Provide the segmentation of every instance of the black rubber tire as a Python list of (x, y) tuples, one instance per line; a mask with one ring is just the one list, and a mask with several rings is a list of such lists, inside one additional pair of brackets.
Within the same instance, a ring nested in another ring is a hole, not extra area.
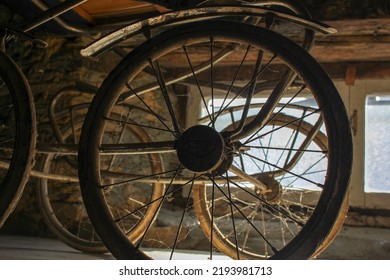
[(11, 58), (5, 53), (0, 50), (0, 75), (3, 80), (4, 84), (8, 89), (14, 110), (15, 125), (14, 130), (14, 143), (12, 157), (8, 170), (2, 180), (0, 188), (0, 228), (7, 218), (12, 212), (17, 205), (22, 194), (25, 186), (29, 178), (30, 171), (34, 163), (35, 147), (37, 134), (36, 129), (35, 109), (32, 94), (28, 82), (19, 68)]
[(277, 54), (304, 79), (308, 86), (316, 95), (316, 100), (320, 107), (327, 131), (329, 147), (329, 160), (328, 173), (321, 197), (314, 212), (309, 220), (290, 243), (270, 258), (273, 259), (305, 259), (310, 258), (332, 229), (337, 218), (346, 194), (350, 176), (352, 160), (352, 143), (348, 118), (342, 101), (332, 82), (317, 62), (299, 46), (278, 34), (271, 31), (239, 23), (221, 22), (200, 22), (181, 26), (159, 35), (144, 43), (123, 59), (119, 65), (108, 76), (93, 101), (86, 118), (82, 132), (79, 153), (79, 174), (82, 193), (89, 216), (99, 235), (114, 256), (119, 259), (146, 259), (150, 257), (127, 239), (125, 235), (119, 230), (111, 216), (99, 189), (99, 173), (98, 154), (99, 144), (104, 126), (104, 117), (109, 115), (110, 109), (115, 103), (122, 85), (133, 77), (144, 62), (185, 43), (194, 41), (198, 38), (224, 37), (229, 38), (230, 42), (241, 41), (246, 41), (248, 45), (257, 46)]

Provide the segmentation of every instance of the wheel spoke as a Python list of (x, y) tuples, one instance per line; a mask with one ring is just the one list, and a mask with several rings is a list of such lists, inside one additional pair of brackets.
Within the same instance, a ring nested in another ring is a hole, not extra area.
[(174, 128), (175, 134), (176, 135), (180, 133), (179, 122), (178, 124), (177, 118), (175, 114), (169, 94), (167, 86), (164, 79), (160, 64), (157, 60), (152, 62), (153, 61), (149, 60), (150, 65), (152, 68), (158, 83), (160, 87), (160, 89), (164, 98), (165, 104), (167, 106), (169, 114), (171, 117), (172, 124)]
[[(164, 195), (162, 195), (144, 204), (140, 207), (136, 209), (122, 217), (115, 220), (115, 222), (118, 222), (134, 214), (135, 213), (140, 211), (148, 207), (156, 202), (160, 201), (164, 198), (162, 197), (168, 197), (174, 193), (179, 191), (185, 186), (194, 182), (194, 179), (191, 179), (186, 182), (178, 187), (172, 190), (164, 192)], [(199, 177), (200, 176), (196, 176), (195, 179)]]
[(183, 49), (185, 53), (187, 61), (190, 67), (192, 75), (195, 81), (200, 95), (203, 103), (203, 105), (207, 112), (207, 116), (209, 117), (210, 122), (212, 122), (211, 115), (205, 99), (205, 95), (202, 90), (198, 80), (192, 64), (186, 47), (184, 46), (183, 45)]
[(268, 135), (271, 134), (272, 134), (277, 131), (283, 129), (283, 128), (300, 121), (311, 116), (320, 112), (320, 109), (318, 109), (314, 111), (305, 115), (305, 116), (298, 118), (295, 119), (283, 125), (269, 131), (265, 133), (252, 138), (250, 141), (245, 141), (245, 145), (254, 141), (255, 140), (263, 138)]
[(237, 71), (236, 71), (233, 79), (223, 99), (222, 103), (218, 112), (217, 117), (222, 113), (222, 107), (223, 109), (226, 101), (227, 101), (228, 97), (232, 90), (234, 85), (235, 85), (238, 78), (238, 76), (245, 62), (249, 52), (251, 48), (251, 46), (249, 45), (246, 50), (242, 59), (241, 60), (240, 64), (238, 67)]
[(164, 124), (164, 126), (167, 128), (165, 129), (157, 127), (150, 126), (139, 124), (139, 123), (122, 120), (112, 118), (108, 117), (105, 117), (105, 120), (120, 123), (125, 124), (130, 126), (134, 126), (138, 127), (147, 128), (151, 129), (165, 132), (169, 132), (174, 135), (176, 134), (171, 130)]
[(289, 219), (297, 224), (302, 227), (304, 226), (304, 224), (289, 214), (287, 210), (283, 209), (280, 205), (275, 205), (270, 203), (263, 198), (249, 191), (245, 188), (235, 183), (234, 181), (230, 180), (229, 181), (230, 183), (244, 192), (253, 198), (259, 203), (261, 203), (265, 205), (271, 209), (282, 214)]
[(251, 80), (243, 87), (242, 87), (240, 91), (236, 93), (234, 97), (224, 106), (226, 107), (222, 107), (214, 118), (214, 120), (218, 118), (220, 114), (228, 108), (238, 97), (242, 95), (253, 82), (263, 73), (267, 70), (268, 66), (270, 66), (273, 61), (277, 58), (277, 55), (274, 55), (258, 72), (254, 75), (253, 76)]
[[(319, 130), (322, 125), (323, 121), (321, 117), (320, 117), (314, 125), (307, 135), (307, 137), (303, 140), (299, 149), (302, 150), (306, 149), (312, 142)], [(303, 153), (301, 152), (296, 152), (289, 162), (287, 158), (286, 161), (285, 168), (288, 169), (292, 169), (303, 155)]]
[[(149, 179), (153, 181), (157, 182), (161, 181), (158, 179), (161, 178), (163, 174), (164, 175), (177, 172), (175, 168), (174, 170), (166, 171), (154, 174), (145, 175), (133, 174), (123, 174), (130, 179), (123, 181), (107, 184), (101, 185), (100, 188), (103, 189), (110, 187), (123, 185), (125, 184), (137, 182), (145, 182), (145, 179)], [(101, 170), (101, 174), (104, 176), (110, 177), (115, 176), (114, 172), (107, 171), (105, 170)]]
[[(229, 203), (230, 213), (231, 214), (232, 226), (234, 233), (234, 244), (235, 242), (237, 260), (239, 260), (240, 259), (239, 248), (237, 237), (236, 227), (235, 224), (235, 220), (233, 212), (233, 208), (232, 203)], [(228, 172), (226, 172), (227, 183), (228, 193), (228, 201), (231, 202), (232, 202), (231, 190), (230, 185)]]
[(252, 138), (260, 132), (265, 127), (286, 108), (287, 108), (287, 106), (291, 104), (294, 99), (306, 89), (306, 84), (305, 84), (301, 86), (301, 87), (289, 100), (289, 101), (284, 104), (283, 105), (281, 108), (262, 125), (260, 125), (260, 128), (255, 131), (245, 142), (245, 144), (251, 142)]
[(209, 255), (209, 259), (212, 260), (213, 256), (212, 254), (213, 250), (213, 246), (214, 228), (214, 218), (215, 200), (215, 187), (219, 188), (218, 187), (214, 180), (214, 175), (211, 177), (208, 178), (212, 181), (212, 186), (211, 205), (211, 210), (210, 229), (210, 244)]
[(318, 182), (315, 182), (302, 176), (295, 173), (291, 171), (266, 161), (254, 156), (247, 153), (244, 153), (248, 156), (253, 158), (254, 159), (264, 163), (277, 169), (292, 175), (298, 178), (308, 182), (322, 189), (324, 188), (324, 185)]
[(254, 68), (252, 79), (247, 91), (245, 94), (246, 98), (245, 104), (243, 110), (242, 109), (241, 119), (238, 125), (234, 130), (230, 132), (230, 137), (232, 137), (233, 138), (241, 133), (244, 127), (245, 121), (246, 120), (248, 116), (249, 110), (252, 100), (253, 95), (256, 87), (257, 81), (259, 77), (258, 73), (260, 72), (263, 59), (263, 54), (265, 53), (261, 50), (259, 50), (257, 56), (256, 64)]
[(268, 239), (265, 238), (265, 237), (259, 230), (248, 218), (237, 206), (233, 201), (229, 200), (229, 198), (223, 190), (217, 185), (214, 186), (228, 199), (230, 204), (236, 209), (247, 222), (251, 227), (253, 229), (257, 232), (260, 236), (271, 248), (275, 254), (279, 251), (270, 243)]
[[(211, 96), (212, 116), (214, 116), (214, 112), (215, 108), (214, 103), (214, 73), (213, 48), (213, 37), (211, 37), (210, 40), (210, 74), (211, 92)], [(212, 120), (211, 124), (214, 129), (215, 127), (215, 119), (212, 119)]]
[[(284, 168), (287, 164), (288, 159), (291, 153), (291, 150), (287, 149), (288, 146), (293, 147), (297, 138), (298, 134), (298, 130), (293, 130), (290, 135), (290, 136), (286, 142), (284, 148), (280, 154), (278, 159), (275, 164), (275, 165), (279, 165), (279, 163), (282, 159), (282, 158), (285, 154), (286, 151), (288, 151), (288, 154), (285, 161), (284, 166)], [(267, 158), (266, 160), (268, 161)], [(275, 172), (275, 167), (274, 170)], [(268, 151), (270, 151), (269, 149)]]
[[(193, 73), (197, 74), (202, 72), (210, 68), (210, 61), (208, 60), (203, 62), (198, 65), (193, 67), (193, 71), (191, 70), (179, 73), (176, 77), (167, 77), (165, 84), (168, 86), (177, 83), (183, 83), (184, 80), (192, 76)], [(156, 81), (155, 83), (151, 83), (131, 90), (129, 92), (123, 93), (121, 97), (119, 102), (122, 103), (128, 101), (135, 93), (139, 96), (143, 94), (154, 90), (159, 89), (159, 85)], [(214, 56), (214, 64), (224, 60), (228, 56), (234, 51), (234, 47), (226, 47)], [(146, 72), (152, 75), (153, 72), (151, 70)]]
[[(172, 180), (168, 186), (163, 196), (164, 197), (161, 197), (160, 201), (159, 201), (157, 209), (160, 209), (163, 203), (167, 196), (167, 194), (172, 186), (174, 179), (178, 174), (180, 169), (182, 169), (182, 167), (180, 164), (175, 171), (175, 172), (172, 177)], [(157, 211), (153, 213), (153, 217), (150, 220), (142, 236), (138, 242), (137, 243), (136, 248), (139, 248), (145, 238), (146, 234), (151, 226), (154, 220), (155, 220), (155, 216), (157, 215), (158, 211)], [(127, 232), (126, 236), (128, 234)]]
[[(165, 122), (162, 117), (157, 114), (137, 93), (133, 90), (129, 84), (126, 84), (127, 87), (133, 95), (137, 97), (137, 99), (141, 101), (142, 104), (146, 107), (148, 111), (158, 119), (161, 124), (165, 127), (166, 131), (169, 131), (173, 136), (177, 137), (176, 133), (170, 129), (168, 125)], [(130, 123), (128, 124), (133, 124), (134, 126), (134, 123)], [(123, 101), (119, 102), (122, 103)], [(155, 129), (157, 129), (156, 127)]]
[[(307, 175), (311, 175), (320, 173), (324, 173), (326, 171), (324, 170), (313, 172), (307, 172), (309, 171), (316, 166), (326, 158), (326, 156), (323, 156), (323, 157), (319, 159), (319, 160), (314, 163), (302, 173), (302, 176)], [(295, 178), (295, 179), (289, 183), (290, 184), (286, 187), (290, 186), (300, 178), (296, 177)]]
[(172, 258), (176, 247), (183, 223), (185, 215), (189, 206), (190, 202), (191, 195), (195, 180), (196, 174), (194, 174), (193, 180), (192, 180), (187, 198), (184, 209), (182, 213), (178, 228), (175, 238), (172, 248), (170, 257), (170, 261)]

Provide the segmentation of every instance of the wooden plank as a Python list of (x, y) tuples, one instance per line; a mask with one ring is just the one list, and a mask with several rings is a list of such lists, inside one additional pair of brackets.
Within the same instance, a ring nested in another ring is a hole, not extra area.
[[(390, 62), (376, 61), (378, 62), (366, 62), (352, 63), (348, 62), (326, 63), (321, 63), (321, 65), (327, 74), (334, 80), (346, 80), (347, 75), (352, 75), (347, 82), (352, 82), (352, 80), (361, 79), (390, 79)], [(232, 81), (235, 77), (237, 69), (236, 67), (230, 67), (226, 65), (224, 66), (215, 67), (213, 77), (217, 81)], [(246, 81), (253, 73), (253, 66), (243, 66), (236, 80), (239, 81)], [(267, 72), (267, 76), (262, 75), (262, 79), (273, 79), (279, 77), (284, 68), (282, 69), (277, 65), (272, 65), (272, 68)], [(210, 77), (209, 71), (205, 71), (205, 72), (197, 74), (197, 79), (201, 81), (208, 81)], [(178, 72), (183, 70), (174, 69)], [(347, 74), (349, 70), (352, 73)], [(271, 76), (274, 72), (275, 76)]]
[(346, 70), (345, 81), (348, 86), (350, 86), (354, 85), (356, 78), (356, 64), (349, 64)]
[(376, 18), (374, 19), (348, 19), (333, 21), (325, 21), (325, 23), (331, 26), (337, 30), (337, 32), (334, 36), (359, 35), (375, 35), (373, 36), (382, 35), (390, 35), (390, 18)]
[(334, 35), (323, 38), (319, 37), (311, 53), (315, 58), (321, 62), (361, 62), (390, 61), (390, 18), (381, 18), (377, 19), (364, 19), (342, 20), (329, 22), (325, 22), (339, 31)]
[[(336, 34), (324, 37), (324, 35), (317, 34), (315, 45), (311, 51), (312, 56), (322, 63), (327, 63), (350, 62), (356, 63), (363, 62), (390, 62), (390, 18), (384, 19), (345, 20), (326, 23), (334, 27), (339, 31)], [(298, 33), (296, 29), (292, 30), (288, 30), (287, 26), (277, 26), (277, 31), (290, 38), (298, 43), (302, 42), (302, 32)], [(174, 57), (167, 59), (172, 68), (174, 63), (179, 67), (187, 62), (184, 55), (180, 51)], [(195, 56), (191, 56), (192, 61), (205, 61), (209, 55), (209, 49), (205, 49), (199, 48)], [(242, 52), (238, 52), (229, 55), (223, 63), (227, 64), (239, 62), (242, 57)], [(256, 56), (249, 56), (246, 61), (255, 61)]]

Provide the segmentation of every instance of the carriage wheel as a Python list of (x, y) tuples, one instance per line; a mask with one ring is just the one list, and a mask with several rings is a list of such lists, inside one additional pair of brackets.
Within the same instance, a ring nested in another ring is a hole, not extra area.
[[(271, 117), (271, 121), (264, 127), (255, 144), (245, 146), (249, 149), (233, 158), (232, 165), (259, 180), (270, 191), (261, 194), (261, 187), (254, 184), (243, 187), (235, 184), (233, 179), (227, 188), (211, 201), (213, 194), (213, 187), (205, 184), (195, 185), (193, 191), (194, 209), (204, 233), (208, 238), (213, 240), (213, 245), (221, 252), (232, 258), (241, 259), (263, 259), (273, 255), (272, 249), (277, 243), (279, 247), (285, 246), (295, 236), (300, 229), (300, 225), (306, 223), (318, 202), (320, 194), (317, 189), (310, 189), (299, 176), (313, 181), (320, 178), (326, 170), (328, 147), (328, 141), (326, 135), (311, 124), (298, 118), (287, 115), (281, 113)], [(338, 223), (334, 225), (332, 232), (338, 232), (344, 220), (346, 207), (340, 213)], [(333, 240), (334, 235), (330, 234), (323, 242), (322, 251)], [(233, 125), (238, 124), (232, 118), (231, 110), (227, 110), (227, 117)], [(264, 163), (270, 161), (278, 162), (281, 170)], [(213, 211), (218, 211), (218, 215), (211, 216)], [(253, 160), (258, 156), (262, 161)], [(256, 233), (257, 229), (261, 229), (260, 233)], [(297, 111), (299, 107), (290, 110)], [(319, 253), (319, 248), (313, 256)], [(298, 176), (291, 176), (293, 172)], [(264, 237), (259, 240), (258, 236)]]
[[(83, 196), (89, 216), (99, 235), (115, 257), (133, 259), (151, 258), (150, 248), (157, 248), (167, 253), (167, 258), (180, 258), (179, 249), (186, 249), (186, 243), (199, 225), (193, 206), (206, 198), (195, 194), (201, 184), (210, 195), (204, 203), (209, 211), (204, 215), (209, 225), (209, 234), (203, 238), (209, 245), (196, 247), (207, 251), (207, 259), (226, 252), (215, 242), (222, 227), (214, 222), (223, 218), (229, 221), (229, 240), (236, 253), (227, 255), (234, 258), (248, 257), (240, 251), (243, 247), (255, 258), (310, 258), (332, 229), (345, 196), (350, 175), (352, 148), (348, 120), (343, 104), (332, 82), (313, 58), (293, 42), (271, 31), (239, 23), (222, 21), (195, 23), (181, 26), (156, 36), (133, 51), (110, 73), (92, 102), (82, 132), (79, 154), (79, 175)], [(121, 224), (135, 215), (134, 210), (120, 217), (113, 215), (104, 193), (105, 188), (121, 188), (136, 189), (135, 183), (150, 185), (157, 182), (166, 185), (163, 194), (157, 199), (139, 207), (140, 211), (155, 205), (155, 213), (138, 240), (129, 240)], [(264, 144), (261, 140), (272, 134), (268, 130), (283, 115), (291, 116), (295, 126), (309, 124), (313, 128), (306, 137), (299, 137), (301, 128), (294, 129), (296, 136), (289, 140), (285, 134)], [(137, 127), (145, 130), (152, 141), (145, 143), (123, 139), (120, 145), (108, 142), (105, 135), (115, 128)], [(120, 158), (120, 165), (125, 168), (114, 181), (106, 182), (107, 162), (113, 154)], [(289, 231), (282, 241), (267, 233), (267, 226), (258, 219), (263, 215), (262, 221), (279, 222), (284, 231)], [(152, 162), (163, 162), (163, 172), (151, 172), (141, 166), (147, 154)], [(280, 202), (289, 194), (293, 194), (302, 204), (289, 206)], [(312, 151), (311, 145), (321, 131), (326, 143)], [(133, 106), (143, 108), (145, 112), (135, 114), (129, 110)], [(278, 157), (268, 157), (266, 150), (278, 151)], [(237, 189), (245, 193), (244, 197), (233, 197)], [(243, 238), (240, 228), (251, 228)], [(247, 204), (246, 195), (257, 202)], [(163, 236), (163, 230), (168, 228), (170, 237)], [(248, 238), (257, 241), (243, 245)], [(230, 109), (230, 120), (225, 117)]]
[(28, 180), (33, 163), (35, 151), (36, 135), (36, 129), (35, 112), (32, 95), (27, 81), (23, 74), (18, 67), (6, 53), (0, 51), (0, 156), (0, 228), (16, 206), (23, 192), (24, 187)]
[[(77, 156), (65, 155), (48, 154), (45, 159), (42, 168), (42, 172), (49, 175), (49, 177), (40, 178), (40, 184), (37, 190), (37, 199), (42, 214), (46, 223), (52, 232), (62, 241), (72, 247), (78, 250), (91, 253), (105, 253), (107, 250), (90, 222), (83, 203), (77, 176)], [(61, 143), (73, 144), (77, 144), (80, 134), (84, 118), (84, 113), (87, 104), (75, 105), (75, 110), (71, 110), (66, 108), (62, 110), (57, 110), (54, 121), (57, 134)], [(129, 210), (132, 204), (136, 202), (136, 198), (132, 192), (122, 192), (118, 190), (114, 191), (107, 189), (105, 192), (111, 203), (114, 211), (118, 213)], [(121, 131), (122, 135), (143, 141), (149, 141), (148, 137), (142, 129), (129, 129)], [(66, 93), (67, 98), (72, 94), (79, 97), (83, 91), (80, 89), (68, 88), (72, 90)], [(111, 139), (119, 139), (116, 131), (112, 131)], [(159, 196), (163, 190), (160, 187), (157, 191), (152, 192), (155, 196)], [(132, 233), (132, 239), (137, 239), (136, 234)], [(132, 196), (126, 201), (126, 195)]]

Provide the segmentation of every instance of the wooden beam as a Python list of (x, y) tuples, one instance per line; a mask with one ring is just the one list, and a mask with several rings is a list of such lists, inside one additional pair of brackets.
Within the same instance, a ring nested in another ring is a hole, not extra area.
[(355, 79), (361, 79), (359, 80), (366, 79), (390, 79), (390, 62), (384, 62), (370, 62), (348, 63), (327, 63), (321, 64), (324, 69), (332, 79), (337, 80), (341, 80), (345, 79), (348, 67), (354, 67), (356, 72), (355, 75)]
[[(390, 18), (378, 18), (374, 19), (355, 19), (332, 21), (324, 22), (337, 30), (337, 33), (329, 36), (325, 36), (321, 34), (317, 34), (315, 45), (311, 53), (316, 59), (323, 63), (330, 62), (341, 62), (390, 61)], [(291, 37), (297, 42), (303, 40), (295, 34)], [(280, 30), (281, 34), (287, 32), (286, 30)]]
[(348, 86), (350, 86), (354, 85), (356, 78), (356, 64), (349, 64), (347, 67), (345, 77), (345, 81)]
[(300, 4), (304, 5), (310, 12), (313, 17), (319, 20), (332, 20), (344, 18), (370, 18), (381, 17), (379, 16), (385, 17), (390, 14), (390, 8), (388, 0), (358, 0), (360, 1), (342, 0), (323, 1), (313, 0), (299, 0)]
[[(322, 67), (329, 76), (334, 80), (346, 80), (346, 82), (351, 83), (358, 79), (390, 79), (390, 61), (386, 62), (379, 61), (381, 62), (366, 62), (352, 63), (348, 62), (330, 63), (321, 63)], [(243, 66), (238, 76), (235, 78), (237, 67), (231, 67), (226, 65), (215, 67), (214, 70), (213, 77), (215, 81), (229, 82), (236, 78), (237, 81), (248, 81), (248, 77), (251, 77), (253, 73), (253, 66)], [(276, 78), (280, 78), (280, 74), (283, 73), (286, 68), (280, 65), (272, 65), (270, 69), (266, 73), (262, 74), (261, 79), (267, 80), (271, 80)], [(210, 72), (208, 70), (197, 74), (197, 79), (201, 81), (209, 81), (210, 77)], [(186, 71), (181, 69), (174, 69), (175, 73)]]
[[(328, 36), (317, 34), (316, 41), (314, 47), (310, 53), (315, 58), (322, 63), (351, 62), (355, 63), (364, 62), (390, 62), (390, 18), (382, 19), (345, 20), (325, 22), (339, 31), (336, 34)], [(299, 43), (302, 41), (302, 33), (296, 30), (289, 29), (290, 25), (280, 25), (275, 27), (276, 31)], [(209, 49), (198, 49), (196, 54), (190, 58), (193, 60), (205, 61), (209, 55)], [(184, 55), (182, 54), (167, 59), (173, 68), (175, 63), (179, 67), (187, 62)], [(237, 52), (228, 56), (223, 63), (227, 64), (240, 62), (244, 52)], [(255, 60), (256, 56), (249, 56), (246, 61)]]
[(348, 19), (332, 21), (325, 21), (324, 23), (331, 26), (337, 30), (335, 36), (358, 35), (389, 35), (389, 28), (390, 18), (384, 17), (385, 18), (365, 19)]

